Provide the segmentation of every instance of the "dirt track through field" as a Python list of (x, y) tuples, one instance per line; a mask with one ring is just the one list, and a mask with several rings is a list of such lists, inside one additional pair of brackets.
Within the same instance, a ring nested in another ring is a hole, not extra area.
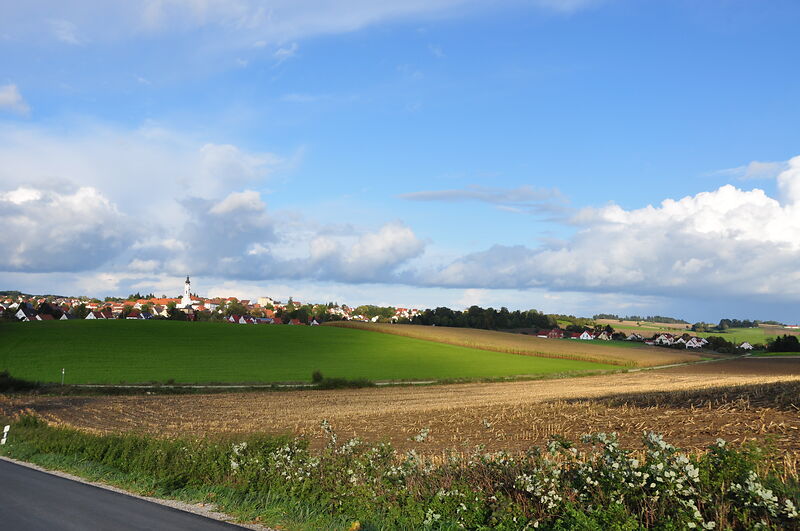
[[(0, 398), (0, 408), (7, 414), (30, 408), (52, 422), (100, 432), (131, 431), (171, 436), (258, 432), (307, 435), (316, 446), (323, 443), (319, 422), (327, 418), (342, 437), (356, 436), (371, 441), (390, 440), (401, 449), (413, 447), (434, 453), (450, 447), (465, 451), (480, 443), (491, 449), (523, 450), (535, 444), (543, 444), (550, 435), (561, 434), (574, 438), (591, 431), (618, 431), (625, 442), (635, 443), (645, 429), (660, 432), (676, 444), (689, 448), (704, 447), (720, 437), (735, 443), (772, 436), (778, 447), (800, 456), (800, 409), (738, 399), (730, 402), (714, 400), (727, 391), (713, 389), (784, 381), (796, 393), (800, 375), (800, 360), (759, 359), (739, 360), (632, 373), (556, 380), (327, 391), (305, 391), (164, 396), (74, 397), (36, 397)], [(671, 391), (680, 397), (666, 405), (610, 404), (598, 398), (616, 395), (644, 396), (658, 391)], [(431, 434), (426, 444), (412, 443), (410, 438), (427, 426)], [(707, 404), (689, 398), (697, 393), (710, 398)], [(687, 392), (685, 404), (679, 392)]]

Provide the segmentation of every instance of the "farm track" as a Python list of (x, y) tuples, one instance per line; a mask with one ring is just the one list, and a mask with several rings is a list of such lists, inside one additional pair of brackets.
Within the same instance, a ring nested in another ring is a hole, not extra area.
[[(164, 436), (198, 436), (258, 432), (306, 435), (316, 447), (324, 443), (318, 424), (327, 418), (342, 437), (356, 436), (369, 441), (389, 440), (401, 450), (413, 447), (433, 455), (448, 449), (466, 452), (481, 443), (491, 450), (521, 451), (543, 443), (555, 433), (574, 439), (589, 431), (617, 431), (622, 441), (635, 446), (644, 430), (658, 431), (683, 448), (702, 448), (721, 437), (735, 444), (768, 438), (788, 457), (800, 457), (800, 417), (796, 401), (786, 404), (786, 395), (795, 400), (800, 390), (800, 363), (790, 359), (739, 359), (717, 363), (697, 364), (653, 371), (552, 380), (326, 391), (290, 391), (275, 393), (227, 393), (206, 395), (67, 397), (41, 396), (0, 397), (0, 408), (5, 415), (32, 410), (51, 422), (102, 433), (124, 431), (143, 432)], [(410, 442), (410, 438), (427, 426), (431, 435), (424, 444)], [(654, 402), (654, 395), (665, 395)]]

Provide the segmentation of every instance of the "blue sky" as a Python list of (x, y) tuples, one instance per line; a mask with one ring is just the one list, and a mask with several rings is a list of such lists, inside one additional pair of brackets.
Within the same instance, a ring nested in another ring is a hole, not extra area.
[(478, 304), (571, 313), (671, 314), (693, 320), (727, 317), (798, 320), (800, 245), (800, 144), (796, 29), (800, 6), (794, 1), (711, 1), (542, 0), (497, 2), (434, 0), (425, 2), (156, 0), (112, 3), (82, 0), (69, 4), (44, 1), (6, 7), (0, 25), (0, 216), (9, 230), (1, 236), (0, 289), (103, 295), (135, 291), (178, 292), (182, 275), (192, 274), (199, 293), (422, 306)]

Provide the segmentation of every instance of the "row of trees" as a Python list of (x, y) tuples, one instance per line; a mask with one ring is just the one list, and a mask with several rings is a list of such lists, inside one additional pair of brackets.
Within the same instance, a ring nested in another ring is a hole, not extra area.
[(783, 336), (778, 336), (767, 345), (767, 350), (771, 352), (800, 352), (800, 341), (797, 336), (791, 335), (785, 335)]
[(433, 309), (427, 309), (408, 321), (412, 324), (489, 329), (535, 328), (537, 329), (552, 328), (558, 325), (555, 318), (533, 309), (525, 311), (510, 311), (503, 306), (499, 311), (492, 308), (482, 308), (478, 306), (472, 306), (464, 311), (453, 310), (446, 307), (440, 307)]

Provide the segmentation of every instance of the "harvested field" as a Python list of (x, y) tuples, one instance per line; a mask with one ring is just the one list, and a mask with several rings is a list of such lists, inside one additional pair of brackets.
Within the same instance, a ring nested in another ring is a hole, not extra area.
[[(703, 448), (721, 437), (735, 444), (772, 437), (774, 444), (794, 459), (800, 455), (800, 363), (785, 364), (770, 359), (723, 362), (661, 370), (558, 380), (328, 391), (305, 391), (200, 395), (101, 397), (0, 397), (0, 409), (5, 415), (31, 409), (51, 422), (99, 432), (134, 431), (168, 436), (248, 433), (253, 432), (304, 434), (316, 445), (323, 444), (320, 422), (327, 418), (342, 437), (356, 436), (371, 441), (389, 440), (400, 449), (412, 448), (435, 455), (447, 449), (468, 451), (481, 443), (491, 450), (520, 451), (543, 443), (554, 433), (576, 438), (585, 432), (616, 431), (624, 443), (636, 446), (644, 429), (662, 433), (671, 442), (685, 448)], [(428, 427), (431, 433), (426, 443), (412, 443), (409, 438)]]
[(800, 359), (786, 358), (778, 356), (771, 357), (742, 357), (722, 362), (704, 363), (688, 366), (659, 369), (659, 373), (670, 374), (685, 374), (689, 372), (698, 375), (712, 375), (752, 377), (782, 375), (800, 376)]
[(327, 323), (326, 326), (353, 328), (478, 349), (525, 355), (606, 363), (624, 366), (646, 367), (693, 361), (698, 361), (700, 356), (690, 352), (631, 344), (608, 344), (602, 341), (588, 341), (547, 339), (518, 334), (465, 328), (435, 327), (416, 325), (404, 325), (344, 321)]

